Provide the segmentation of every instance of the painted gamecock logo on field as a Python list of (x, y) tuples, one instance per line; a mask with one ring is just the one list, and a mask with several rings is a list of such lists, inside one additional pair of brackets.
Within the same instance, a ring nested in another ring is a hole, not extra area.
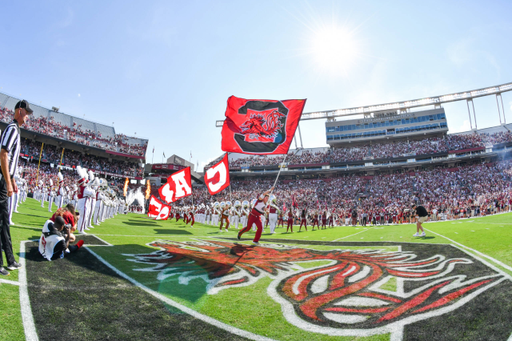
[[(267, 276), (274, 279), (266, 292), (282, 306), (282, 311), (288, 322), (307, 331), (332, 335), (346, 335), (363, 336), (392, 332), (397, 339), (402, 338), (404, 325), (451, 312), (469, 302), (485, 291), (507, 279), (504, 274), (476, 264), (472, 258), (459, 251), (454, 259), (433, 252), (442, 246), (415, 245), (418, 251), (388, 251), (380, 249), (348, 250), (341, 249), (325, 251), (281, 245), (267, 245), (263, 247), (254, 247), (233, 243), (217, 241), (177, 242), (164, 241), (149, 244), (162, 249), (149, 254), (132, 255), (132, 261), (154, 265), (155, 267), (136, 269), (140, 271), (158, 271), (158, 280), (174, 277), (179, 278), (179, 283), (185, 285), (192, 279), (202, 278), (207, 284), (206, 290), (208, 294), (215, 294), (224, 289), (250, 285)], [(321, 261), (320, 265), (310, 265), (316, 261)]]
[(286, 121), (289, 109), (281, 102), (249, 101), (238, 110), (238, 114), (245, 116), (245, 120), (238, 128), (238, 133), (234, 133), (234, 138), (242, 150), (255, 153), (264, 152), (272, 152), (280, 145), (286, 141)]

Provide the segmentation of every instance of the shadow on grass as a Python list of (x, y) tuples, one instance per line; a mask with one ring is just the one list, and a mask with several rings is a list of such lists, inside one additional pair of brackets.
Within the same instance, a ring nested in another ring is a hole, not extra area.
[(157, 232), (157, 234), (166, 234), (185, 235), (192, 235), (192, 233), (188, 231), (184, 230), (168, 229), (155, 229), (153, 230)]
[[(27, 243), (27, 274), (29, 295), (35, 323), (40, 340), (105, 340), (109, 339), (126, 340), (163, 340), (170, 339), (183, 340), (242, 340), (237, 336), (217, 328), (165, 304), (119, 276), (85, 249), (80, 250), (61, 259), (50, 262), (46, 261), (38, 254), (37, 243)], [(187, 285), (179, 285), (177, 277), (161, 282), (156, 281), (156, 275), (149, 277), (147, 273), (127, 273), (139, 280), (151, 278), (158, 284), (148, 285), (162, 293), (185, 298), (194, 301), (205, 295), (206, 289), (204, 280), (193, 280)], [(139, 245), (123, 245), (118, 247), (108, 248), (108, 252), (103, 256), (110, 262), (116, 263), (116, 256), (127, 260), (130, 256), (118, 256), (124, 253), (149, 254), (155, 249)], [(141, 268), (145, 265), (131, 262), (130, 268)], [(206, 274), (207, 270), (197, 265), (197, 270)], [(80, 323), (71, 323), (67, 321), (80, 321)]]
[(134, 222), (128, 221), (123, 221), (122, 223), (127, 225), (136, 226), (158, 226), (158, 225), (149, 221), (132, 221)]
[(145, 222), (150, 223), (157, 224), (157, 222), (153, 219), (155, 218), (144, 217), (140, 217), (142, 218), (134, 219), (128, 219), (129, 222), (138, 222), (138, 224), (141, 220)]

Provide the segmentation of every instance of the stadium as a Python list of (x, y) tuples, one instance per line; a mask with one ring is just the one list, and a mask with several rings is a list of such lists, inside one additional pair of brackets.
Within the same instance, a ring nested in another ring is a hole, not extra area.
[[(413, 97), (368, 102), (332, 110), (309, 110), (323, 107), (325, 99), (308, 106), (305, 99), (292, 100), (228, 98), (224, 120), (218, 110), (204, 115), (209, 134), (205, 134), (199, 119), (183, 109), (158, 117), (168, 101), (173, 107), (176, 97), (138, 97), (138, 87), (127, 102), (139, 111), (137, 101), (149, 106), (140, 116), (127, 116), (121, 124), (105, 124), (104, 113), (82, 115), (82, 106), (69, 104), (75, 111), (46, 105), (36, 98), (10, 94), (9, 86), (0, 87), (0, 163), (1, 269), (0, 282), (0, 340), (390, 340), (512, 340), (512, 123), (507, 106), (512, 83), (499, 83), (438, 93), (413, 92)], [(198, 143), (208, 162), (193, 162), (192, 148)], [(148, 139), (128, 132), (134, 130), (151, 132)], [(9, 174), (13, 156), (19, 147), (14, 174)], [(140, 76), (133, 69), (120, 84)], [(96, 80), (92, 87), (113, 94)], [(20, 143), (11, 142), (15, 124)], [(151, 31), (152, 39), (163, 40), (165, 35)], [(467, 120), (463, 130), (451, 125)], [(193, 95), (186, 104), (192, 108), (197, 95)], [(9, 244), (15, 261), (9, 259)], [(6, 176), (14, 182), (10, 190)]]

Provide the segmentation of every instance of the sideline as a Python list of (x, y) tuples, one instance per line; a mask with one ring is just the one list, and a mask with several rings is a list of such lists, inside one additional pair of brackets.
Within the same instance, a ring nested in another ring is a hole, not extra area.
[(358, 235), (358, 234), (366, 232), (374, 228), (372, 227), (370, 228), (369, 228), (365, 230), (358, 232), (354, 234), (350, 235), (340, 238), (333, 240), (331, 241), (334, 242), (353, 236)]
[(152, 290), (119, 270), (113, 266), (104, 259), (89, 248), (84, 248), (100, 261), (117, 274), (161, 301), (174, 307), (196, 318), (219, 328), (227, 331), (233, 334), (253, 340), (274, 341), (273, 339), (269, 338), (246, 331), (229, 325), (219, 321), (206, 315), (204, 315), (194, 310), (176, 302), (159, 293)]
[(464, 245), (453, 240), (440, 234), (430, 230), (424, 227), (424, 229), (432, 233), (444, 238), (457, 245), (473, 252), (477, 254), (490, 260), (496, 264), (497, 264), (511, 272), (512, 272), (512, 267), (509, 266), (498, 260), (479, 251)]
[(26, 269), (26, 243), (31, 241), (22, 241), (20, 247), (20, 256), (19, 258), (21, 266), (19, 270), (19, 291), (21, 311), (22, 319), (25, 335), (27, 341), (39, 341), (35, 326), (31, 308), (30, 301), (28, 293), (27, 278)]

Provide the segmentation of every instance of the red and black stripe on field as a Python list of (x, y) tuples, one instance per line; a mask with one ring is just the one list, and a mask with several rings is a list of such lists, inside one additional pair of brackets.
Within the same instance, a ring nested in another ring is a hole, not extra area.
[(244, 340), (242, 338), (197, 319), (163, 303), (119, 276), (86, 250), (81, 250), (62, 259), (50, 262), (44, 261), (38, 252), (37, 243), (28, 243), (26, 258), (28, 288), (32, 310), (37, 331), (40, 340), (163, 340)]

